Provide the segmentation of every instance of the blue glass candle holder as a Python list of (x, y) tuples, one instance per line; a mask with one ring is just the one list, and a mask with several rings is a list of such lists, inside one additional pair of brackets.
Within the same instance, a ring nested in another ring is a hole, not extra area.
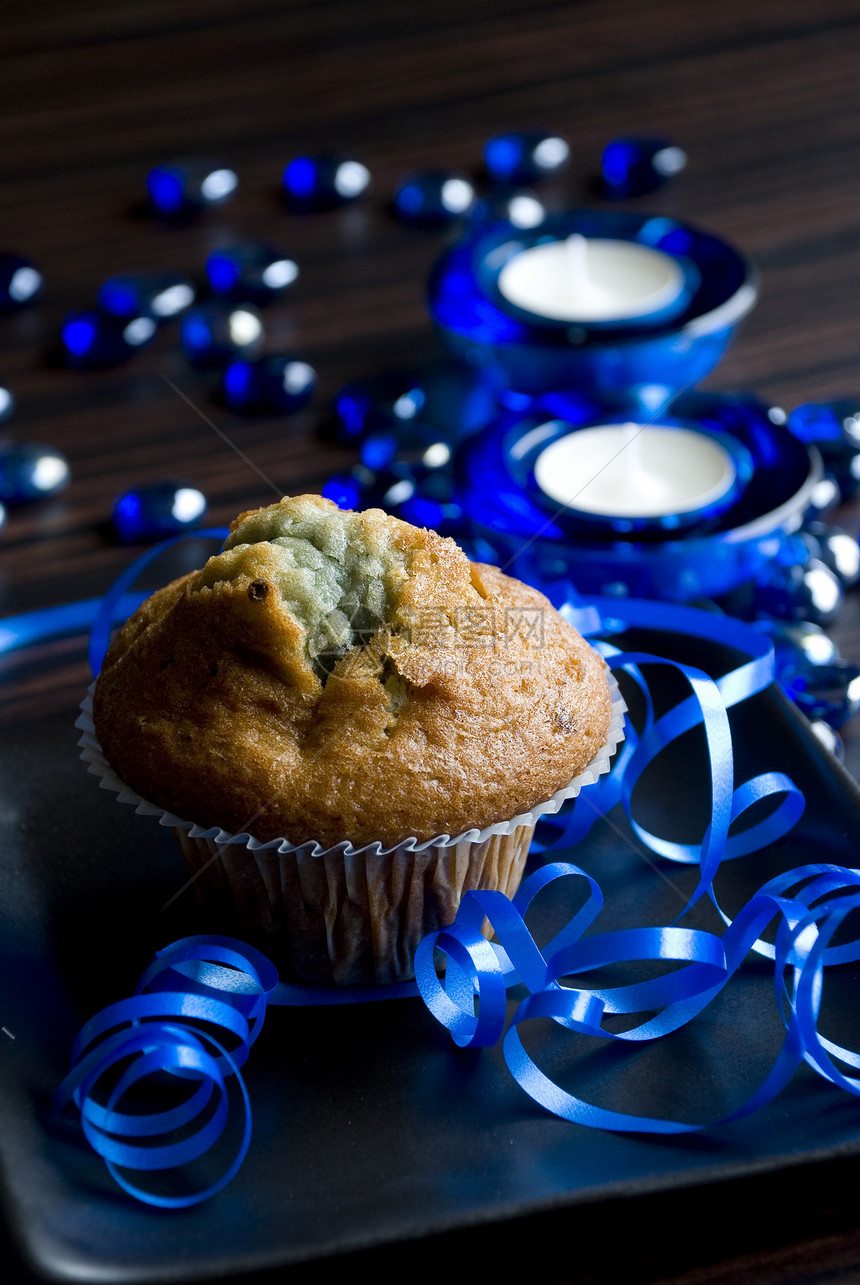
[(737, 462), (737, 478), (717, 500), (699, 511), (642, 519), (584, 514), (543, 493), (534, 467), (542, 452), (555, 441), (588, 426), (637, 419), (638, 405), (583, 393), (536, 399), (528, 413), (509, 412), (463, 443), (454, 463), (464, 510), (475, 533), (497, 550), (497, 560), (522, 579), (539, 584), (568, 577), (582, 593), (687, 602), (720, 596), (765, 576), (786, 540), (795, 538), (808, 511), (810, 498), (822, 473), (820, 457), (768, 414), (768, 408), (754, 398), (695, 393), (682, 394), (657, 419), (657, 424), (697, 431), (719, 442)]
[[(586, 387), (604, 395), (639, 389), (669, 393), (702, 380), (720, 360), (739, 322), (756, 303), (758, 290), (754, 270), (738, 252), (719, 238), (669, 218), (616, 211), (577, 211), (550, 218), (531, 231), (516, 229), (506, 222), (474, 230), (440, 257), (431, 273), (428, 290), (429, 309), (442, 343), (454, 356), (480, 367), (490, 381), (502, 388), (532, 394)], [(655, 291), (653, 306), (646, 300), (642, 309), (621, 317), (593, 315), (584, 319), (536, 312), (503, 293), (505, 278), (515, 272), (518, 257), (537, 248), (572, 244), (571, 239), (589, 244), (640, 247), (632, 252), (653, 251), (677, 284), (666, 292)]]

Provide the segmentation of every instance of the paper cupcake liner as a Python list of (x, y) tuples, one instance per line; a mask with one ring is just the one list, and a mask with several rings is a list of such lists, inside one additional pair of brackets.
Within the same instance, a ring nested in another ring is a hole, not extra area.
[(284, 838), (263, 842), (246, 833), (232, 834), (217, 827), (204, 828), (149, 803), (120, 781), (103, 755), (92, 724), (92, 687), (82, 705), (79, 719), (81, 756), (104, 787), (141, 814), (152, 816), (173, 830), (200, 902), (216, 927), (239, 935), (267, 952), (282, 972), (308, 984), (356, 986), (380, 985), (411, 978), (414, 952), (423, 935), (452, 922), (465, 890), (499, 890), (511, 897), (519, 886), (537, 820), (552, 813), (607, 771), (624, 733), (625, 702), (611, 673), (612, 713), (606, 741), (588, 767), (549, 799), (508, 820), (452, 836), (444, 834), (420, 842), (414, 836), (388, 848), (378, 841), (358, 848), (345, 841), (327, 849), (315, 841), (294, 845)]

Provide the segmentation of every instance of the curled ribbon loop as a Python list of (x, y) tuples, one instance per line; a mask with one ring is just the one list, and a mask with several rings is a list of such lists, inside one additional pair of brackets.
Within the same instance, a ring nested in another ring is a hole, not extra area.
[[(251, 1139), (250, 1101), (239, 1070), (260, 1030), (266, 1006), (279, 981), (271, 962), (252, 948), (227, 938), (202, 936), (179, 941), (157, 955), (139, 983), (136, 994), (101, 1011), (82, 1028), (72, 1050), (72, 1069), (56, 1091), (54, 1105), (58, 1113), (71, 1101), (79, 1108), (85, 1135), (123, 1189), (149, 1204), (176, 1209), (201, 1202), (225, 1186), (241, 1166)], [(163, 1195), (141, 1187), (122, 1172), (176, 1169), (192, 1162), (213, 1147), (222, 1134), (228, 1119), (228, 1082), (232, 1077), (243, 1104), (243, 1129), (237, 1153), (222, 1176), (202, 1191), (178, 1196)], [(141, 1113), (120, 1108), (141, 1082), (158, 1077), (161, 1084), (166, 1078), (178, 1099), (177, 1104), (161, 1111)]]
[[(726, 923), (730, 922), (717, 903), (712, 884), (722, 862), (745, 856), (781, 839), (796, 824), (806, 805), (802, 794), (784, 773), (765, 772), (733, 788), (734, 764), (728, 709), (765, 689), (774, 679), (774, 657), (770, 640), (757, 630), (729, 618), (677, 606), (647, 602), (593, 600), (587, 604), (562, 604), (561, 613), (583, 631), (611, 637), (635, 627), (655, 629), (714, 641), (746, 656), (745, 661), (715, 680), (697, 668), (643, 652), (625, 652), (606, 642), (595, 643), (612, 670), (625, 673), (639, 688), (643, 710), (642, 725), (638, 730), (628, 721), (626, 736), (612, 771), (575, 799), (566, 814), (539, 822), (536, 849), (551, 855), (583, 839), (597, 818), (621, 803), (636, 837), (655, 854), (673, 862), (699, 865), (699, 881), (682, 914), (686, 914), (704, 895), (709, 897)], [(643, 773), (673, 742), (700, 725), (704, 732), (709, 778), (708, 822), (700, 841), (682, 844), (650, 831), (637, 820), (633, 794)], [(645, 673), (650, 666), (664, 666), (682, 674), (692, 693), (658, 719)], [(766, 799), (781, 800), (764, 819), (730, 833), (746, 812)]]
[[(860, 937), (830, 945), (850, 914), (860, 911), (860, 871), (825, 865), (806, 865), (771, 880), (748, 902), (720, 938), (702, 929), (636, 928), (582, 937), (600, 897), (594, 890), (585, 916), (581, 910), (558, 938), (540, 952), (520, 915), (536, 891), (554, 880), (578, 874), (595, 886), (586, 873), (565, 863), (545, 867), (522, 886), (519, 907), (472, 893), (463, 917), (466, 933), (461, 935), (459, 917), (450, 928), (423, 941), (415, 968), (421, 995), (438, 1020), (456, 1032), (457, 1043), (485, 1044), (501, 1023), (495, 1010), (485, 1029), (475, 1022), (472, 1039), (463, 1039), (476, 994), (484, 1005), (483, 951), (477, 951), (473, 927), (477, 908), (489, 917), (503, 949), (513, 965), (525, 961), (516, 978), (532, 991), (517, 1007), (502, 1043), (508, 1069), (526, 1093), (554, 1114), (576, 1123), (609, 1130), (669, 1134), (693, 1132), (741, 1118), (764, 1106), (780, 1092), (804, 1059), (832, 1084), (860, 1095), (860, 1079), (835, 1064), (860, 1071), (860, 1054), (821, 1035), (817, 1029), (826, 966), (860, 960)], [(738, 970), (765, 927), (777, 920), (774, 979), (786, 1037), (767, 1078), (738, 1109), (702, 1125), (628, 1114), (598, 1107), (563, 1089), (544, 1073), (522, 1044), (520, 1029), (527, 1021), (546, 1018), (574, 1033), (609, 1040), (639, 1043), (668, 1035), (698, 1016)], [(680, 967), (659, 977), (624, 985), (585, 988), (561, 981), (608, 964), (629, 964), (644, 960), (674, 962)], [(603, 1023), (606, 1014), (638, 1015), (654, 1014), (620, 1032), (607, 1030)], [(436, 975), (434, 949), (442, 950), (455, 965), (451, 990)]]

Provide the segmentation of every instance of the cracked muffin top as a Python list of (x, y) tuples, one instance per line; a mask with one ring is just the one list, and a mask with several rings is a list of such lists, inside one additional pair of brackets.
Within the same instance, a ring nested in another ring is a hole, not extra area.
[(604, 662), (541, 594), (492, 567), (470, 562), (455, 542), (376, 510), (347, 513), (319, 496), (294, 497), (236, 518), (223, 550), (203, 567), (155, 592), (115, 635), (96, 685), (92, 715), (103, 751), (122, 781), (149, 801), (189, 821), (267, 840), (396, 844), (411, 836), (421, 840), (508, 820), (549, 797), (585, 768), (606, 740), (611, 702)]

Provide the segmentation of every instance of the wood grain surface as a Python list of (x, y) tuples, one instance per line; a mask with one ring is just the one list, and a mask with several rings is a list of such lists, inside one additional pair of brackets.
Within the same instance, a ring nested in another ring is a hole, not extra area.
[[(616, 134), (634, 131), (667, 132), (689, 153), (687, 171), (661, 192), (624, 202), (624, 209), (657, 211), (706, 227), (734, 243), (756, 262), (761, 276), (761, 299), (705, 386), (718, 390), (750, 390), (788, 410), (802, 402), (860, 393), (860, 5), (851, 0), (442, 0), (421, 6), (404, 0), (42, 0), (5, 0), (0, 38), (0, 248), (28, 255), (45, 271), (45, 297), (33, 308), (0, 320), (0, 380), (16, 394), (17, 410), (0, 437), (42, 440), (64, 451), (72, 465), (72, 483), (58, 498), (11, 512), (0, 536), (0, 616), (103, 593), (134, 553), (111, 538), (108, 523), (113, 497), (131, 485), (176, 475), (207, 493), (213, 525), (286, 492), (314, 491), (355, 456), (325, 437), (331, 397), (345, 381), (428, 358), (439, 352), (424, 303), (427, 273), (451, 234), (402, 227), (388, 206), (397, 179), (410, 168), (454, 167), (480, 177), (482, 145), (495, 132), (534, 125), (560, 131), (572, 144), (571, 164), (540, 189), (551, 210), (606, 204), (593, 188), (603, 145)], [(70, 371), (57, 361), (57, 335), (66, 311), (91, 305), (99, 283), (114, 272), (161, 267), (201, 276), (207, 252), (234, 237), (265, 239), (283, 247), (301, 266), (290, 295), (265, 310), (268, 348), (294, 350), (317, 368), (320, 386), (312, 404), (292, 417), (242, 418), (219, 403), (213, 377), (188, 366), (171, 327), (125, 365), (103, 372)], [(723, 1261), (701, 1261), (693, 1232), (684, 1251), (657, 1238), (679, 1236), (668, 1207), (632, 1274), (615, 1275), (611, 1257), (571, 1258), (570, 1282), (628, 1280), (690, 1284), (860, 1281), (860, 1204), (829, 1189), (816, 1195), (800, 1177), (807, 1216), (771, 1215), (761, 1227), (727, 1234)], [(178, 228), (151, 218), (144, 203), (146, 172), (162, 160), (195, 152), (223, 156), (241, 178), (236, 199)], [(67, 704), (86, 678), (82, 640), (73, 637), (0, 662), (0, 709), (8, 736), (18, 721)], [(369, 165), (374, 180), (366, 198), (351, 207), (311, 216), (288, 213), (278, 192), (283, 165), (304, 150), (350, 152)], [(844, 655), (860, 661), (860, 610), (855, 590), (833, 629)], [(860, 776), (860, 730), (845, 731), (850, 769)], [(856, 534), (860, 506), (850, 506), (837, 517)]]

